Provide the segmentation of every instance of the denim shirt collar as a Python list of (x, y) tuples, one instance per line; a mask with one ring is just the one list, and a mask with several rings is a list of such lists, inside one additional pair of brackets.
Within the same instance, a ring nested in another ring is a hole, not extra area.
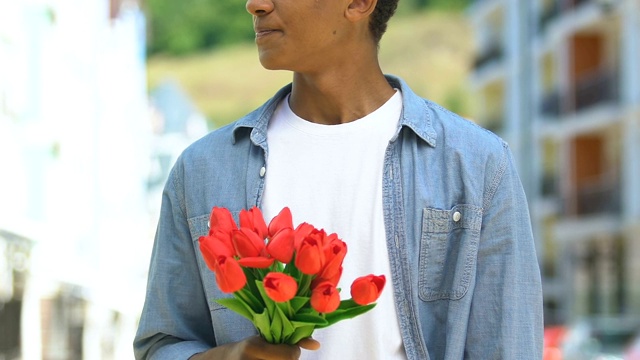
[[(429, 107), (433, 105), (415, 94), (403, 80), (397, 77), (390, 75), (384, 75), (391, 86), (398, 89), (402, 92), (403, 102), (403, 110), (396, 133), (392, 140), (394, 142), (399, 135), (401, 130), (405, 126), (410, 129), (419, 137), (432, 147), (436, 147), (436, 141), (437, 135), (434, 129), (431, 115), (433, 112), (429, 111)], [(260, 107), (236, 122), (233, 129), (233, 144), (242, 133), (239, 129), (246, 128), (251, 129), (251, 139), (253, 143), (266, 149), (267, 131), (268, 123), (280, 102), (285, 96), (291, 92), (292, 84), (288, 84), (282, 88), (270, 99)]]

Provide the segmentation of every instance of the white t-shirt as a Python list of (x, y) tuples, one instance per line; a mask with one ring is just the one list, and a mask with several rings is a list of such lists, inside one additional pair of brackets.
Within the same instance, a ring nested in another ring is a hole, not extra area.
[(269, 150), (262, 208), (267, 221), (277, 214), (286, 205), (292, 210), (294, 226), (302, 222), (307, 222), (330, 233), (335, 233), (347, 243), (348, 251), (343, 264), (344, 269), (340, 284), (342, 300), (350, 298), (350, 286), (355, 278), (370, 274), (385, 274), (387, 282), (375, 308), (366, 314), (339, 322), (327, 328), (316, 330), (312, 336), (322, 344), (319, 351), (303, 351), (301, 359), (406, 359), (394, 303), (383, 215), (382, 195), (383, 163), (387, 146), (396, 130), (402, 107), (402, 94), (397, 91), (386, 103), (374, 112), (356, 121), (337, 125), (323, 125), (304, 120), (293, 113), (288, 104), (288, 97), (280, 103), (269, 124), (267, 136)]

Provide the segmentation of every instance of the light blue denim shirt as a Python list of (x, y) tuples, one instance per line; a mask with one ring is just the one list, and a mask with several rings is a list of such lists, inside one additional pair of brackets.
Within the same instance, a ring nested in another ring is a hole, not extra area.
[[(403, 93), (403, 110), (396, 134), (389, 143), (384, 160), (383, 202), (387, 243), (402, 338), (408, 359), (541, 359), (543, 326), (541, 281), (526, 199), (508, 145), (494, 134), (418, 96), (400, 79), (388, 75), (388, 82)], [(240, 340), (256, 333), (250, 322), (212, 301), (224, 295), (217, 288), (213, 273), (206, 267), (198, 247), (197, 239), (208, 232), (208, 217), (213, 206), (225, 207), (235, 212), (260, 204), (264, 188), (264, 175), (268, 168), (267, 125), (278, 103), (292, 89), (289, 84), (258, 109), (236, 122), (209, 134), (186, 149), (176, 163), (166, 184), (150, 267), (146, 299), (134, 345), (136, 359), (184, 359), (215, 346)]]

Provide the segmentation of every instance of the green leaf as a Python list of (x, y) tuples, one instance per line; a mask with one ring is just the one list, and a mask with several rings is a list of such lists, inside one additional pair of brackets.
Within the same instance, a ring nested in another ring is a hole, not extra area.
[(274, 343), (274, 339), (271, 332), (271, 320), (266, 308), (262, 313), (258, 314), (254, 314), (254, 318), (253, 321), (254, 325), (261, 335), (266, 341), (270, 343)]
[(296, 324), (300, 325), (313, 324), (317, 326), (321, 326), (324, 327), (329, 325), (326, 319), (319, 315), (298, 313), (292, 318), (292, 322), (296, 327)]
[(262, 299), (268, 311), (268, 314), (272, 317), (275, 312), (275, 302), (266, 294), (262, 281), (256, 280), (255, 282), (259, 293), (260, 293)]
[(315, 328), (315, 325), (300, 325), (295, 327), (295, 331), (291, 334), (289, 338), (284, 341), (288, 344), (297, 344), (299, 341), (312, 335)]
[(343, 308), (342, 301), (339, 308), (335, 311), (331, 313), (325, 314), (325, 318), (328, 324), (324, 325), (318, 325), (317, 328), (321, 328), (329, 326), (343, 320), (352, 318), (363, 314), (374, 308), (376, 304), (374, 303), (362, 306), (355, 303), (351, 300), (344, 300), (345, 304)]
[(270, 330), (273, 338), (273, 343), (281, 343), (283, 339), (283, 323), (281, 313), (277, 307), (275, 313), (271, 318)]
[(299, 280), (302, 275), (302, 274), (297, 268), (295, 265), (295, 253), (291, 260), (285, 267), (283, 271), (284, 273), (289, 275), (299, 281)]
[[(286, 339), (291, 336), (291, 335), (294, 331), (295, 330), (293, 325), (288, 317), (283, 310), (281, 306), (277, 306), (276, 309), (276, 315), (281, 318), (282, 322), (282, 340)], [(286, 309), (287, 307), (286, 303), (281, 303), (284, 304), (284, 308)], [(280, 302), (279, 304), (276, 305), (280, 305)]]
[(238, 299), (242, 301), (246, 304), (255, 312), (259, 313), (265, 308), (265, 304), (258, 298), (254, 294), (251, 290), (246, 287), (234, 293), (234, 296)]
[(294, 313), (297, 313), (303, 306), (309, 302), (310, 298), (308, 297), (303, 297), (297, 296), (290, 300), (290, 303)]
[(254, 316), (254, 311), (242, 301), (238, 299), (234, 298), (222, 298), (214, 301), (219, 304), (235, 312), (253, 322)]
[(352, 299), (346, 299), (348, 300), (343, 300), (341, 301), (338, 309), (342, 310), (352, 308), (360, 307), (363, 306), (358, 304)]

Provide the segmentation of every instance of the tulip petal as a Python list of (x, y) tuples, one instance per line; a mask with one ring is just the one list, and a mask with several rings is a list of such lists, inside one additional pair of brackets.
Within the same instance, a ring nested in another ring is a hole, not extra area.
[(326, 278), (318, 276), (319, 277), (314, 278), (311, 284), (311, 288), (314, 288), (319, 284), (323, 282), (328, 282), (332, 284), (337, 287), (341, 278), (341, 276), (343, 271), (343, 267), (341, 266), (337, 272), (332, 277)]
[(327, 245), (324, 250), (325, 258), (325, 264), (323, 269), (320, 274), (320, 276), (327, 279), (334, 278), (339, 271), (342, 266), (343, 261), (347, 253), (347, 247), (346, 243), (341, 240), (336, 238)]
[(248, 210), (242, 210), (239, 215), (240, 219), (240, 228), (247, 228), (255, 232), (260, 238), (265, 239), (268, 237), (268, 231), (267, 226), (264, 219), (261, 210), (255, 206)]
[(312, 231), (316, 230), (314, 226), (305, 222), (306, 223), (301, 223), (295, 230), (294, 244), (295, 250), (299, 248), (301, 243)]
[(269, 242), (266, 247), (268, 253), (277, 260), (285, 264), (290, 262), (293, 256), (294, 250), (294, 230), (291, 228), (284, 228), (274, 235)]
[(210, 226), (209, 234), (213, 234), (216, 230), (228, 233), (237, 228), (237, 226), (230, 211), (228, 209), (219, 207), (213, 207), (210, 217), (209, 222), (209, 228)]
[(264, 240), (259, 237), (256, 233), (245, 227), (233, 231), (233, 242), (236, 252), (239, 257), (256, 257), (261, 255), (265, 247)]
[(270, 223), (268, 228), (269, 236), (272, 237), (276, 234), (284, 229), (293, 229), (292, 215), (290, 210), (287, 206), (281, 210), (279, 214), (272, 219)]
[(243, 270), (239, 263), (231, 257), (220, 256), (217, 260), (215, 273), (216, 281), (220, 290), (226, 293), (232, 293), (241, 289), (245, 286), (247, 280)]
[(295, 266), (303, 273), (309, 275), (316, 275), (322, 268), (324, 255), (322, 250), (321, 245), (317, 239), (311, 236), (309, 236), (303, 240), (297, 252), (295, 259)]
[(214, 236), (201, 236), (199, 239), (199, 247), (204, 260), (210, 270), (215, 271), (215, 268), (218, 256), (222, 256), (231, 257), (234, 255), (234, 251), (228, 247), (225, 243)]
[(247, 257), (241, 258), (237, 260), (239, 264), (245, 267), (252, 268), (258, 268), (262, 269), (270, 267), (274, 263), (275, 259), (273, 258), (261, 257)]

